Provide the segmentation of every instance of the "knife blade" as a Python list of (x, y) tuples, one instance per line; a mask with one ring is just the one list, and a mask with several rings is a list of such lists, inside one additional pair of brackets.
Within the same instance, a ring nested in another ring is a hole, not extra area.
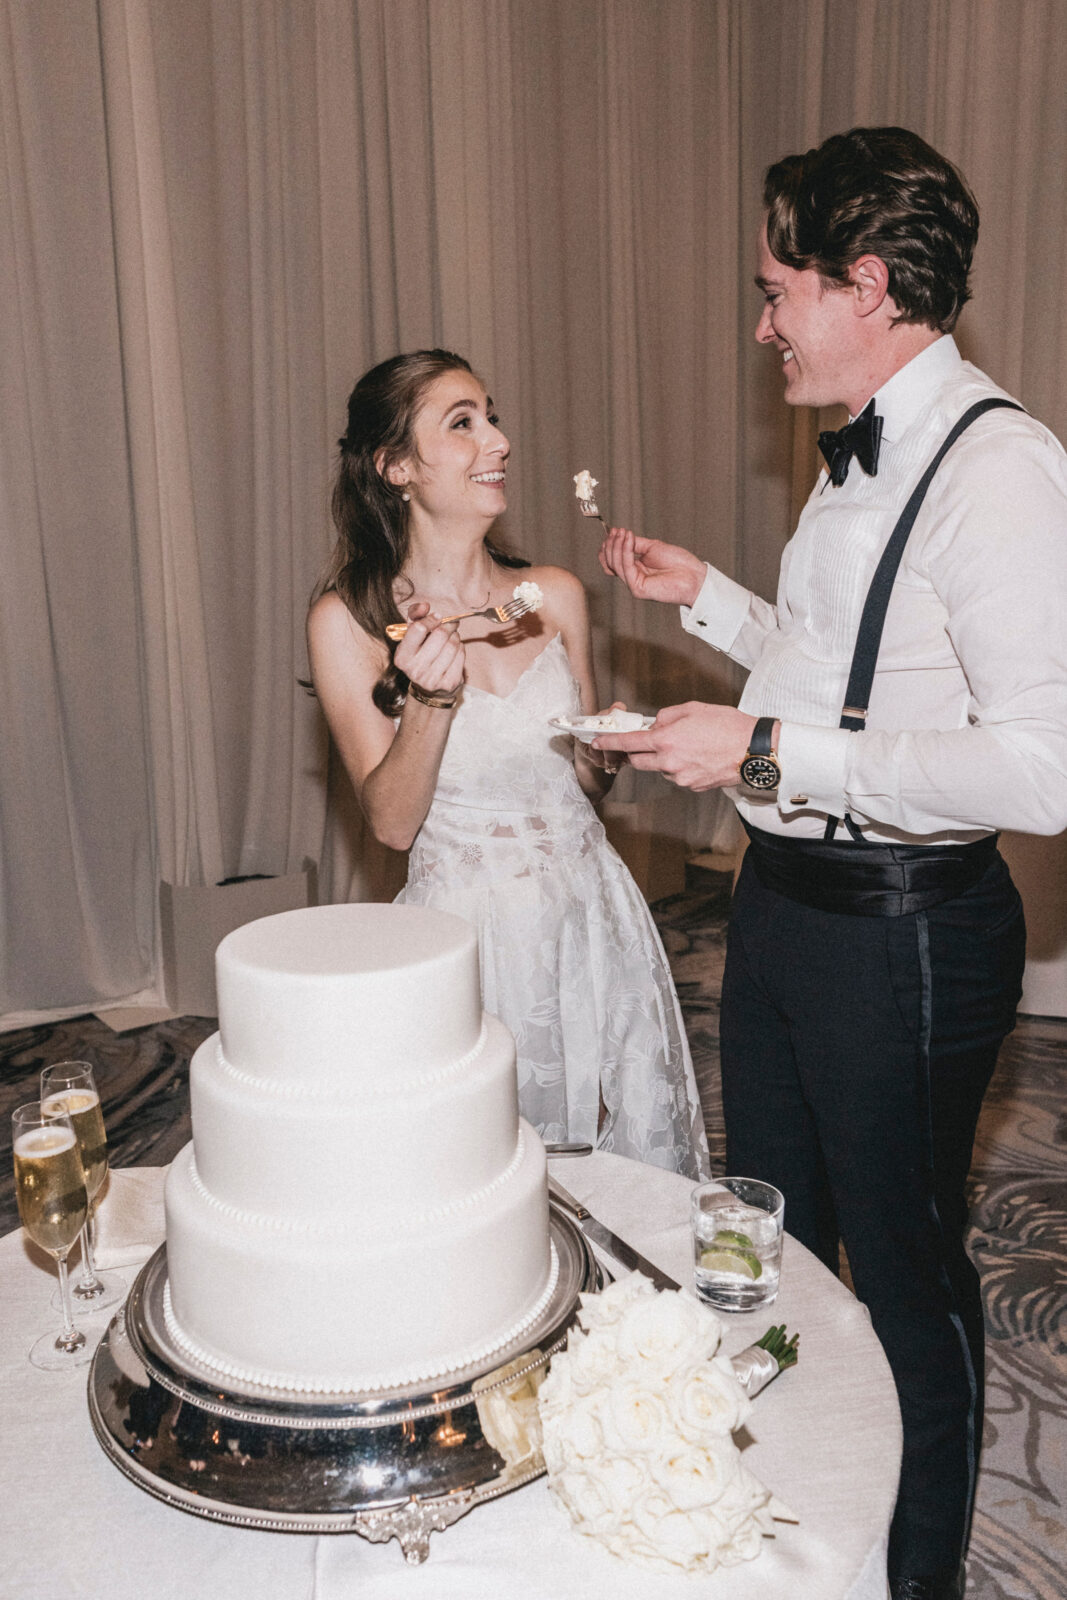
[(677, 1290), (680, 1286), (675, 1280), (638, 1252), (633, 1246), (616, 1234), (590, 1212), (587, 1207), (572, 1196), (551, 1174), (549, 1180), (550, 1193), (570, 1212), (588, 1238), (600, 1247), (622, 1266), (630, 1270), (637, 1270), (649, 1277), (658, 1289)]

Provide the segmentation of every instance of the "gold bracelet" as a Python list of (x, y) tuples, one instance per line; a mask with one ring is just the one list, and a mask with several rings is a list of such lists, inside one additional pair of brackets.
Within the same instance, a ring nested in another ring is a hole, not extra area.
[(413, 682), (409, 682), (409, 693), (420, 703), (433, 709), (453, 709), (457, 702), (459, 691), (427, 692), (421, 689)]

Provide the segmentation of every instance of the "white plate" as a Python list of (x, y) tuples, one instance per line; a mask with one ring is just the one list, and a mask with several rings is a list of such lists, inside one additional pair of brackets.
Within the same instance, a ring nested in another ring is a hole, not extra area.
[(591, 744), (594, 739), (602, 734), (642, 731), (652, 726), (656, 718), (633, 712), (624, 711), (613, 714), (614, 726), (604, 726), (605, 717), (591, 716), (569, 719), (561, 716), (549, 719), (549, 725), (587, 744)]

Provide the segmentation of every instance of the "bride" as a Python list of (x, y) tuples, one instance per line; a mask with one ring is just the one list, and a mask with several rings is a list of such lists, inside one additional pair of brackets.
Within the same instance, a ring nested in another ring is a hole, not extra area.
[[(491, 542), (492, 523), (505, 509), (509, 446), (483, 386), (460, 356), (435, 349), (396, 356), (365, 373), (351, 394), (332, 508), (339, 541), (307, 623), (313, 684), (370, 826), (383, 844), (410, 852), (408, 881), (398, 900), (458, 912), (478, 928), (484, 1005), (516, 1036), (521, 1111), (547, 1140), (580, 1140), (698, 1178), (708, 1175), (707, 1143), (687, 1044), (664, 952), (647, 906), (592, 809), (611, 787), (614, 759), (553, 731), (549, 718), (593, 712), (597, 705), (585, 595), (578, 579), (558, 567), (528, 565)], [(473, 615), (457, 624), (439, 620), (509, 603), (520, 579), (540, 586), (544, 604), (511, 624)], [(407, 620), (407, 633), (394, 648), (385, 628)]]

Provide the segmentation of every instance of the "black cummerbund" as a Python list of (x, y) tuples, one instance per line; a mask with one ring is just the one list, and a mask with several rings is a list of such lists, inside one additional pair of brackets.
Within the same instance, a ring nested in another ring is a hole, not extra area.
[(998, 835), (992, 834), (967, 844), (922, 846), (782, 837), (745, 824), (752, 867), (762, 886), (814, 909), (859, 916), (900, 916), (920, 912), (962, 894), (979, 881), (996, 858)]

